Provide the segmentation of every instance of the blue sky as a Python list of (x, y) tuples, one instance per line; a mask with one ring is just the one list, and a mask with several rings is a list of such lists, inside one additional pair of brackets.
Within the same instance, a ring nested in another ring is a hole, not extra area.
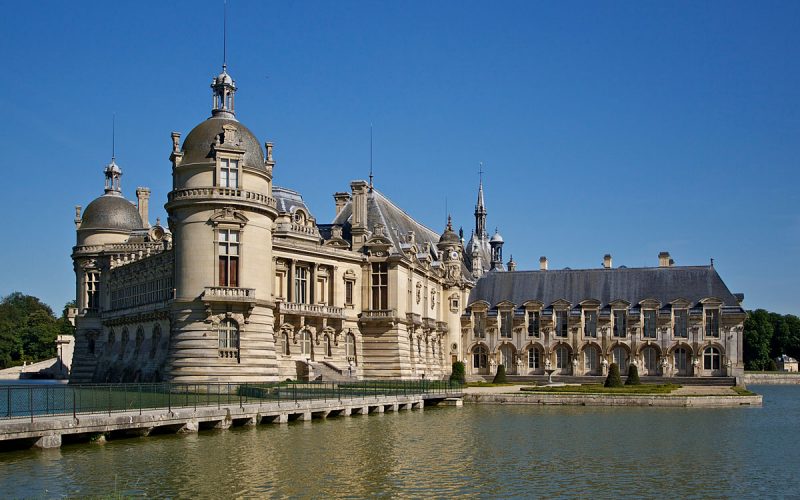
[[(498, 227), (520, 269), (537, 268), (539, 256), (546, 255), (552, 268), (599, 267), (604, 253), (612, 253), (615, 265), (653, 266), (661, 249), (670, 252), (678, 265), (705, 265), (711, 259), (732, 291), (745, 293), (745, 306), (800, 315), (800, 99), (800, 2), (467, 2), (269, 2), (232, 0), (229, 7), (228, 64), (239, 88), (236, 99), (237, 117), (262, 139), (275, 142), (275, 183), (301, 191), (320, 222), (333, 219), (333, 192), (349, 189), (349, 182), (369, 175), (369, 123), (374, 123), (375, 186), (420, 221), (440, 232), (445, 224), (445, 205), (470, 236), (480, 163), (484, 162), (489, 228)], [(161, 215), (171, 183), (169, 157), (172, 130), (187, 133), (211, 112), (210, 79), (220, 70), (222, 55), (222, 2), (3, 2), (0, 42), (5, 74), (0, 83), (5, 120), (0, 125), (5, 154), (5, 188), (0, 204), (8, 228), (1, 248), (0, 295), (17, 290), (38, 296), (58, 310), (74, 295), (74, 277), (69, 253), (75, 242), (73, 210), (103, 193), (102, 169), (111, 156), (111, 116), (116, 112), (116, 151), (126, 197), (133, 199), (136, 186), (151, 186), (151, 222)]]

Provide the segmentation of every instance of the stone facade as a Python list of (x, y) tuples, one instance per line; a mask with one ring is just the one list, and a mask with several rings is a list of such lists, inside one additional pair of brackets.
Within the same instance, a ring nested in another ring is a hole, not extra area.
[[(76, 276), (76, 344), (71, 381), (78, 382), (158, 381), (195, 382), (301, 379), (398, 378), (407, 379), (447, 377), (453, 361), (465, 360), (470, 374), (492, 374), (500, 362), (513, 374), (541, 373), (551, 365), (561, 372), (600, 375), (614, 355), (643, 365), (647, 374), (656, 358), (656, 374), (729, 374), (740, 368), (742, 310), (721, 282), (720, 293), (701, 296), (679, 287), (641, 298), (635, 293), (580, 295), (587, 287), (580, 276), (567, 285), (526, 287), (531, 273), (517, 272), (513, 259), (503, 264), (503, 239), (497, 231), (490, 239), (486, 230), (486, 209), (481, 180), (475, 212), (476, 227), (468, 243), (454, 231), (450, 219), (441, 235), (414, 220), (368, 181), (353, 181), (349, 190), (333, 194), (337, 214), (331, 224), (319, 224), (300, 193), (273, 185), (273, 144), (260, 142), (234, 115), (235, 82), (225, 69), (212, 80), (212, 115), (194, 128), (181, 143), (181, 133), (171, 133), (172, 188), (167, 200), (168, 226), (148, 223), (149, 188), (138, 188), (136, 206), (122, 197), (121, 170), (114, 158), (105, 170), (105, 193), (76, 214), (77, 243), (72, 254)], [(686, 311), (687, 337), (672, 339), (674, 311)], [(708, 370), (696, 369), (695, 360), (709, 345), (719, 349)], [(717, 337), (711, 341), (703, 334), (709, 311), (717, 311)], [(626, 310), (625, 337), (613, 337), (616, 314)], [(633, 291), (641, 277), (609, 269)], [(679, 351), (691, 368), (669, 365)], [(587, 318), (592, 318), (595, 335), (585, 335)], [(657, 336), (649, 337), (651, 321)], [(525, 290), (522, 296), (507, 290)]]

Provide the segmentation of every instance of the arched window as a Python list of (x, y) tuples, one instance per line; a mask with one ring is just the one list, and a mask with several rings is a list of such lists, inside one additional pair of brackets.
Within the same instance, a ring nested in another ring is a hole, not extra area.
[(613, 349), (612, 354), (612, 361), (617, 364), (621, 373), (627, 373), (628, 360), (628, 356), (627, 352), (624, 347), (618, 346)]
[(561, 345), (556, 348), (556, 368), (561, 369), (566, 369), (570, 367), (569, 350), (565, 345)]
[(303, 330), (301, 333), (301, 354), (308, 357), (312, 355), (312, 344), (311, 333), (307, 330)]
[(219, 357), (224, 358), (239, 358), (239, 330), (238, 325), (233, 319), (224, 319), (219, 324), (218, 330), (219, 348)]
[(656, 349), (652, 347), (648, 347), (643, 350), (644, 364), (645, 371), (649, 374), (656, 374), (658, 367), (658, 353)]
[(138, 356), (139, 353), (144, 340), (144, 332), (143, 327), (139, 326), (136, 331), (134, 356)]
[(585, 348), (584, 353), (584, 368), (587, 374), (593, 374), (598, 373), (599, 369), (599, 353), (597, 348), (590, 345)]
[(704, 352), (703, 357), (704, 369), (709, 370), (719, 370), (721, 365), (720, 361), (721, 357), (719, 349), (712, 347), (708, 347)]
[(150, 353), (150, 358), (155, 358), (157, 352), (161, 337), (161, 329), (159, 324), (156, 324), (153, 328), (151, 340)]
[(473, 350), (473, 368), (478, 369), (483, 369), (487, 368), (488, 364), (488, 349), (483, 345), (481, 344), (476, 346)]
[(539, 349), (535, 347), (531, 347), (528, 351), (528, 368), (536, 370), (540, 368), (541, 362), (541, 353)]
[(345, 345), (346, 349), (346, 359), (355, 363), (356, 361), (356, 346), (355, 337), (352, 333), (348, 333), (346, 337), (346, 341)]
[(330, 357), (332, 356), (332, 351), (330, 337), (327, 333), (324, 336), (324, 342), (325, 356)]
[(683, 375), (688, 373), (689, 359), (688, 355), (688, 351), (684, 348), (677, 348), (674, 352), (674, 367), (677, 371), (679, 375)]

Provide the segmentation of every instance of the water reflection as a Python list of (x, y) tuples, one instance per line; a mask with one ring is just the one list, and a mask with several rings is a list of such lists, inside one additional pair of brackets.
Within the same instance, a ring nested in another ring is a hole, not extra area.
[(429, 496), (508, 497), (534, 496), (559, 497), (644, 497), (663, 496), (691, 498), (783, 495), (800, 490), (796, 472), (800, 459), (797, 431), (800, 426), (800, 387), (758, 387), (765, 396), (765, 408), (706, 409), (610, 408), (467, 405), (463, 408), (447, 408), (274, 425), (183, 435), (166, 435), (114, 441), (101, 445), (68, 445), (59, 450), (13, 452), (0, 455), (0, 490), (4, 497), (80, 496), (113, 494), (203, 498), (299, 497)]

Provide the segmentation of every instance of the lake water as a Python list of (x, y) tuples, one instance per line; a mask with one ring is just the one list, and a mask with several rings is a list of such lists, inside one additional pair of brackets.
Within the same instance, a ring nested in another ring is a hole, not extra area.
[(800, 495), (800, 386), (767, 386), (751, 388), (764, 395), (764, 408), (698, 409), (561, 407), (477, 405), (440, 408), (219, 431), (118, 440), (100, 444), (65, 445), (60, 449), (0, 453), (0, 497), (52, 497), (106, 495), (136, 495), (190, 498), (315, 497), (452, 497), (659, 497), (663, 498), (780, 497)]

